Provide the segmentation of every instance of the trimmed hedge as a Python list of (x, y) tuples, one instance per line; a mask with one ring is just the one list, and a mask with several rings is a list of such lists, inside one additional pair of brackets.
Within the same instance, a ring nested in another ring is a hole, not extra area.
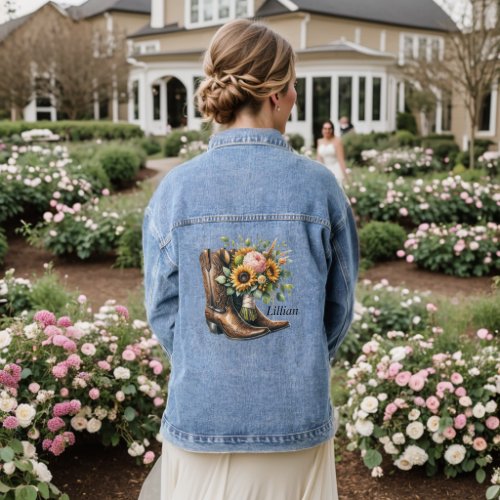
[(44, 121), (32, 122), (18, 121), (14, 122), (8, 121), (0, 121), (0, 138), (8, 138), (19, 135), (25, 131), (35, 129), (48, 129), (59, 136), (63, 139), (71, 141), (78, 141), (96, 139), (112, 140), (115, 139), (127, 139), (144, 136), (143, 132), (139, 126), (127, 123), (116, 123), (109, 121)]
[(188, 130), (184, 131), (180, 130), (174, 130), (167, 135), (164, 142), (164, 153), (166, 157), (174, 157), (179, 156), (181, 150), (188, 142), (195, 141), (202, 141), (207, 143), (211, 134), (210, 130)]
[(137, 175), (144, 159), (142, 150), (132, 146), (113, 146), (106, 146), (98, 152), (95, 161), (101, 165), (109, 180), (114, 187), (125, 187), (131, 184)]
[(395, 259), (397, 250), (402, 249), (407, 237), (405, 230), (400, 225), (389, 222), (384, 222), (372, 221), (364, 226), (359, 233), (361, 255), (368, 260), (372, 262), (377, 262)]
[(417, 126), (415, 118), (412, 113), (401, 113), (401, 112), (397, 114), (397, 126), (396, 124), (397, 130), (408, 131), (415, 135), (417, 134)]

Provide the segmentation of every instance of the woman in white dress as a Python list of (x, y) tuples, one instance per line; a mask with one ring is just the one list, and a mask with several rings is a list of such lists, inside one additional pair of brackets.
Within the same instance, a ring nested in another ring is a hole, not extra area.
[(335, 176), (340, 185), (343, 185), (347, 177), (347, 172), (344, 159), (344, 152), (343, 145), (340, 138), (336, 137), (334, 133), (334, 124), (330, 121), (324, 121), (322, 128), (322, 138), (317, 140), (317, 160), (325, 165)]

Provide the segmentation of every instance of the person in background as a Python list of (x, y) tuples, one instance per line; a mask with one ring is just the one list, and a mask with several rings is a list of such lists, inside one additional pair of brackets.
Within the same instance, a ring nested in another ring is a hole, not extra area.
[(347, 116), (342, 116), (339, 121), (340, 129), (340, 135), (343, 136), (347, 134), (355, 131), (353, 124), (352, 124)]
[(335, 136), (333, 123), (330, 121), (324, 121), (322, 128), (322, 138), (318, 139), (317, 144), (317, 160), (325, 165), (334, 175), (341, 186), (347, 178), (347, 171), (344, 156), (344, 150), (342, 142), (340, 138)]

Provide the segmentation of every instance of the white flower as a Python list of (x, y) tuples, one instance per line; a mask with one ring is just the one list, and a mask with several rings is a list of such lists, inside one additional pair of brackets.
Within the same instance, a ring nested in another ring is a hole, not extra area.
[(379, 440), (382, 444), (386, 444), (386, 443), (390, 442), (390, 440), (389, 436), (381, 436), (379, 439)]
[(424, 427), (422, 423), (417, 421), (413, 422), (411, 422), (406, 428), (406, 434), (412, 439), (416, 440), (420, 438), (423, 434), (424, 432)]
[(36, 411), (34, 407), (28, 404), (22, 404), (17, 407), (15, 414), (21, 427), (25, 428), (29, 426), (33, 419), (36, 414)]
[(472, 412), (474, 416), (474, 417), (479, 419), (483, 417), (485, 417), (484, 416), (486, 412), (485, 406), (481, 403), (478, 403), (473, 407)]
[(462, 439), (463, 443), (466, 445), (471, 445), (473, 441), (472, 437), (468, 435), (464, 435)]
[(399, 449), (395, 447), (395, 445), (390, 441), (385, 444), (384, 445), (384, 451), (388, 454), (394, 455), (399, 453)]
[(462, 406), (467, 407), (472, 405), (472, 401), (470, 397), (468, 396), (461, 396), (459, 400), (459, 404)]
[(432, 440), (438, 444), (440, 444), (444, 442), (445, 438), (444, 438), (443, 434), (439, 433), (440, 432), (435, 432), (432, 436)]
[(15, 398), (11, 397), (4, 397), (0, 398), (0, 410), (4, 412), (9, 413), (16, 408), (17, 404), (17, 400)]
[(380, 401), (384, 402), (383, 401), (387, 400), (388, 396), (386, 393), (379, 393), (377, 397), (379, 401)]
[(474, 367), (469, 370), (469, 374), (472, 376), (476, 376), (480, 375), (480, 370), (478, 368)]
[(31, 462), (33, 466), (33, 470), (38, 479), (43, 482), (49, 482), (51, 481), (53, 476), (52, 475), (46, 464), (37, 462), (35, 460), (31, 460)]
[(403, 433), (399, 432), (397, 433), (395, 433), (392, 437), (393, 442), (397, 445), (401, 445), (405, 443), (405, 437)]
[(383, 470), (379, 465), (378, 467), (374, 467), (371, 472), (371, 476), (375, 478), (378, 478), (383, 476)]
[(14, 462), (6, 462), (3, 466), (3, 471), (8, 475), (12, 475), (14, 472), (16, 468)]
[(412, 464), (410, 462), (405, 456), (401, 456), (401, 457), (393, 463), (400, 469), (404, 471), (408, 471), (412, 468)]
[(137, 442), (133, 442), (129, 448), (128, 450), (128, 454), (133, 457), (137, 456), (141, 456), (145, 451), (145, 449), (143, 445)]
[(71, 427), (77, 431), (82, 431), (86, 429), (88, 424), (87, 418), (77, 415), (70, 420)]
[(367, 396), (362, 401), (360, 406), (362, 410), (368, 413), (374, 413), (377, 411), (378, 407), (378, 399), (372, 396)]
[(408, 417), (408, 418), (410, 421), (414, 421), (418, 419), (420, 415), (420, 411), (416, 409), (412, 409), (409, 414)]
[(33, 427), (33, 428), (30, 429), (27, 434), (29, 438), (36, 441), (40, 437), (40, 433), (39, 430)]
[(130, 378), (130, 370), (127, 368), (119, 366), (120, 367), (115, 368), (113, 372), (114, 377), (117, 379), (123, 379), (125, 380)]
[(427, 421), (427, 427), (430, 432), (437, 432), (439, 428), (440, 422), (440, 417), (436, 415), (430, 417)]
[(403, 360), (406, 356), (406, 351), (405, 347), (401, 346), (399, 346), (391, 349), (389, 353), (391, 356), (391, 361), (395, 361), (394, 362)]
[(491, 400), (487, 402), (485, 406), (485, 410), (487, 413), (491, 413), (495, 412), (497, 408), (497, 404), (495, 401)]
[(413, 465), (422, 465), (428, 460), (428, 456), (425, 450), (415, 445), (409, 445), (405, 450), (403, 456)]
[(22, 441), (23, 453), (25, 458), (29, 459), (37, 457), (36, 456), (36, 449), (34, 445), (27, 441)]
[(464, 460), (466, 453), (466, 448), (462, 445), (454, 444), (448, 447), (444, 455), (445, 460), (452, 465), (456, 465), (460, 463)]
[(102, 426), (102, 422), (96, 418), (92, 418), (88, 421), (87, 426), (87, 432), (92, 433), (96, 433), (100, 430)]
[(357, 384), (356, 389), (357, 393), (361, 395), (365, 393), (366, 393), (366, 386), (363, 384)]
[(2, 349), (10, 345), (10, 344), (12, 340), (11, 330), (10, 329), (0, 330), (0, 349)]
[(359, 434), (367, 437), (372, 435), (374, 429), (374, 425), (370, 420), (358, 419), (355, 423), (355, 428), (358, 433)]
[(125, 400), (125, 395), (123, 391), (117, 391), (115, 395), (117, 401), (121, 402)]

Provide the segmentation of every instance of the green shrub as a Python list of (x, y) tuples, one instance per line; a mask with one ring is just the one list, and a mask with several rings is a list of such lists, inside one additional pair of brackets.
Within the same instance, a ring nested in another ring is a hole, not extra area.
[(472, 316), (472, 320), (473, 324), (476, 329), (482, 328), (486, 328), (491, 332), (496, 332), (500, 335), (500, 291), (496, 290), (491, 296), (483, 297), (473, 300), (471, 304)]
[(398, 130), (394, 136), (398, 147), (412, 146), (417, 146), (420, 141), (417, 138), (414, 134), (409, 131), (405, 130)]
[(53, 312), (57, 315), (68, 314), (68, 306), (75, 301), (75, 294), (70, 293), (61, 282), (57, 274), (54, 273), (50, 265), (44, 275), (32, 283), (32, 288), (30, 296), (30, 304), (32, 309), (37, 310), (49, 310)]
[(0, 228), (0, 266), (3, 266), (5, 257), (8, 251), (8, 245), (7, 238), (4, 231)]
[(137, 149), (131, 146), (106, 146), (98, 152), (96, 159), (102, 167), (112, 185), (119, 188), (129, 185), (133, 182), (141, 166), (142, 159), (140, 154)]
[(82, 174), (88, 181), (92, 183), (95, 191), (101, 191), (105, 188), (110, 188), (111, 186), (110, 180), (108, 176), (101, 163), (97, 159), (93, 159), (87, 161), (83, 163), (83, 167)]
[(119, 238), (116, 253), (117, 256), (115, 266), (121, 268), (142, 268), (142, 217), (135, 215), (128, 217), (124, 224), (126, 228)]
[(180, 151), (183, 146), (189, 142), (194, 141), (202, 141), (206, 142), (208, 138), (207, 132), (202, 131), (198, 130), (190, 130), (186, 131), (178, 130), (174, 130), (167, 135), (165, 139), (164, 146), (164, 152), (166, 157), (174, 157), (179, 156)]
[(305, 141), (302, 135), (298, 134), (286, 134), (287, 139), (290, 146), (296, 151), (300, 151), (303, 146), (304, 146), (305, 142)]
[(395, 259), (397, 250), (402, 249), (406, 238), (406, 233), (404, 229), (397, 224), (386, 222), (381, 222), (373, 221), (364, 226), (359, 233), (361, 255), (370, 261), (377, 262)]
[(381, 133), (359, 134), (351, 133), (345, 135), (342, 139), (344, 147), (346, 160), (351, 160), (357, 163), (362, 163), (362, 158), (361, 154), (363, 150), (375, 149), (383, 149), (388, 146), (389, 138), (389, 134), (385, 133)]
[(397, 130), (408, 131), (415, 135), (417, 134), (417, 126), (415, 118), (412, 113), (397, 113)]
[(449, 138), (446, 136), (433, 135), (422, 138), (421, 144), (425, 148), (429, 148), (433, 150), (433, 154), (440, 159), (443, 160), (446, 158), (453, 164), (453, 160), (455, 160), (457, 156), (460, 151), (458, 146), (455, 142), (453, 138)]
[(161, 151), (162, 147), (160, 141), (155, 137), (151, 136), (147, 136), (137, 140), (137, 145), (141, 147), (148, 156), (157, 154)]

